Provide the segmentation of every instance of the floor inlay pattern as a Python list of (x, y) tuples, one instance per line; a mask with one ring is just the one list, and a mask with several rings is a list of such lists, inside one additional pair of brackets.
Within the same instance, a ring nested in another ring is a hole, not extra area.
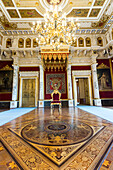
[[(56, 146), (60, 146), (76, 144), (80, 142), (82, 142), (88, 139), (93, 135), (93, 129), (88, 125), (84, 123), (74, 120), (65, 119), (57, 120), (50, 120), (45, 119), (47, 120), (39, 120), (32, 123), (24, 127), (21, 132), (22, 135), (25, 139), (38, 144), (45, 145)], [(73, 120), (73, 124), (72, 122)]]
[(9, 154), (1, 142), (0, 143), (0, 170), (2, 170), (3, 168), (3, 170), (7, 169), (10, 170), (10, 169), (15, 170), (20, 170), (20, 168), (18, 166)]
[(99, 161), (106, 150), (108, 146), (112, 141), (113, 129), (113, 124), (96, 116), (81, 110), (77, 108), (76, 109), (72, 108), (71, 109), (63, 108), (59, 114), (57, 107), (52, 114), (50, 109), (37, 109), (14, 120), (8, 123), (0, 128), (0, 134), (1, 140), (4, 145), (22, 168), (26, 170), (28, 169), (39, 170), (85, 170), (90, 169), (88, 170), (93, 170)]

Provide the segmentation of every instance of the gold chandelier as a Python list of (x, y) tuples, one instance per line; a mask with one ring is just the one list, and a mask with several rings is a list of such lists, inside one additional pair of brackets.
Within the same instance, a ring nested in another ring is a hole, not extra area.
[(44, 21), (40, 22), (42, 21), (33, 22), (32, 31), (33, 31), (38, 34), (36, 39), (39, 45), (49, 45), (53, 47), (53, 49), (57, 50), (59, 49), (61, 45), (71, 45), (73, 41), (74, 43), (76, 30), (79, 28), (79, 22), (78, 24), (76, 19), (76, 21), (72, 18), (66, 18), (66, 13), (62, 13), (62, 9), (59, 7), (58, 9), (58, 6), (59, 0), (52, 0), (49, 2), (53, 5), (50, 5), (50, 10), (45, 13), (44, 17)]

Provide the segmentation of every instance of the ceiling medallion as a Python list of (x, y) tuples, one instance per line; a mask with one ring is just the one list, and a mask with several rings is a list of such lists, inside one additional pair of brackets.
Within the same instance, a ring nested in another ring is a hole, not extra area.
[(59, 5), (61, 2), (61, 0), (47, 0), (47, 2), (51, 5)]

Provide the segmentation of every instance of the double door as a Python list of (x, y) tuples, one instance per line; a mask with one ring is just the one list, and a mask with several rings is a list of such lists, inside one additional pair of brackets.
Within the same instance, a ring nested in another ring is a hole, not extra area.
[(22, 88), (22, 107), (35, 107), (35, 95), (36, 81), (35, 79), (23, 79)]

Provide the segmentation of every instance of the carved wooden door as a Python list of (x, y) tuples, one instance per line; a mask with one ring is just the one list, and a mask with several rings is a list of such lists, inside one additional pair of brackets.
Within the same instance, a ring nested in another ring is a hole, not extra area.
[(23, 79), (22, 90), (22, 107), (35, 107), (35, 79)]

